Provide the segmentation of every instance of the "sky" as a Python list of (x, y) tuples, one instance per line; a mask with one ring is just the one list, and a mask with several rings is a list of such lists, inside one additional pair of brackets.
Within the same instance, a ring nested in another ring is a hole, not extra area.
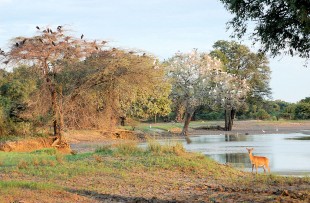
[[(104, 0), (0, 0), (0, 48), (6, 50), (12, 38), (20, 36), (30, 37), (36, 34), (36, 26), (44, 27), (48, 26), (55, 29), (59, 25), (64, 25), (71, 29), (73, 35), (79, 36), (83, 33), (86, 39), (95, 40), (105, 40), (109, 42), (108, 46), (142, 51), (153, 55), (162, 60), (169, 58), (179, 51), (187, 52), (195, 48), (202, 52), (208, 52), (212, 50), (212, 45), (218, 40), (234, 40), (229, 37), (233, 30), (226, 30), (226, 24), (232, 17), (219, 0)], [(290, 102), (296, 102), (306, 97), (310, 97), (310, 67), (305, 67), (305, 59), (283, 55), (275, 58), (270, 58), (271, 77), (270, 86), (272, 90), (272, 99), (278, 99)], [(249, 46), (254, 52), (258, 47), (253, 47), (251, 42), (245, 38), (241, 43)]]

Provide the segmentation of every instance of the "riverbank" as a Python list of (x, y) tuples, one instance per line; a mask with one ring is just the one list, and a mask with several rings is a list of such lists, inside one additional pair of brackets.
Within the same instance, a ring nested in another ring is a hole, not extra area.
[(22, 202), (26, 203), (39, 202), (143, 202), (277, 202), (310, 202), (310, 178), (304, 178), (284, 177), (260, 174), (256, 175), (239, 171), (227, 165), (220, 164), (199, 154), (189, 153), (184, 150), (183, 146), (178, 144), (162, 146), (152, 140), (146, 149), (138, 148), (135, 142), (113, 146), (102, 147), (95, 152), (64, 156), (51, 149), (38, 151), (31, 153), (8, 153), (0, 152), (1, 167), (0, 182), (0, 202)]
[[(250, 120), (245, 121), (234, 121), (233, 131), (228, 131), (218, 130), (218, 127), (224, 126), (224, 121), (195, 121), (190, 123), (190, 129), (189, 127), (190, 136), (195, 135), (209, 135), (232, 134), (254, 135), (265, 134), (286, 134), (299, 132), (310, 131), (310, 121), (270, 121)], [(135, 131), (121, 129), (113, 133), (106, 132), (98, 130), (97, 131), (93, 130), (88, 131), (84, 130), (80, 131), (70, 131), (65, 134), (65, 136), (69, 143), (76, 144), (76, 143), (97, 142), (105, 142), (109, 143), (121, 140), (134, 140), (145, 139), (145, 136), (158, 137), (158, 138), (163, 137), (179, 136), (178, 134), (181, 132), (183, 124), (181, 123), (143, 123), (135, 128)], [(136, 136), (133, 135), (134, 132)]]

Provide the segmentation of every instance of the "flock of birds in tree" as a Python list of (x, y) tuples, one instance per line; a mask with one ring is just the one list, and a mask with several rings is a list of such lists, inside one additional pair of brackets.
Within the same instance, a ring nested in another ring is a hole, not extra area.
[[(20, 46), (24, 45), (27, 41), (29, 39), (25, 38), (23, 40), (19, 42), (15, 42), (14, 46), (17, 48), (22, 47)], [(48, 33), (53, 34), (55, 33), (52, 29), (48, 28), (42, 31), (44, 33)], [(58, 32), (62, 32), (62, 30), (63, 26), (60, 25), (56, 27)], [(6, 55), (4, 51), (0, 48), (0, 57), (1, 55), (5, 57)], [(41, 43), (45, 43), (44, 42), (42, 38), (37, 38)], [(41, 29), (39, 26), (36, 26), (36, 29), (39, 31), (41, 31)], [(53, 46), (57, 46), (57, 44), (53, 41), (51, 42)], [(84, 34), (83, 33), (80, 37), (81, 41), (84, 37)], [(108, 42), (106, 41), (102, 41), (102, 44), (106, 44)], [(5, 61), (2, 63), (7, 64), (9, 63), (9, 61)], [(95, 49), (98, 50), (99, 50), (98, 46), (95, 46)], [(131, 51), (128, 53), (132, 54), (136, 52)], [(143, 53), (143, 57), (147, 56), (146, 55), (146, 53)], [(111, 49), (114, 51), (117, 49), (115, 48)], [(95, 40), (94, 43), (95, 45)]]

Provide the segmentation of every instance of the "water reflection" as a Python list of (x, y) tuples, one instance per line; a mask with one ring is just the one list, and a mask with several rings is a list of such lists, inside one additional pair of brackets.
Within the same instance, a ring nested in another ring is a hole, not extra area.
[(228, 163), (243, 170), (249, 171), (251, 170), (251, 166), (246, 147), (253, 147), (254, 149), (253, 154), (257, 156), (265, 156), (269, 158), (272, 172), (280, 174), (310, 175), (310, 134), (309, 136), (299, 133), (292, 134), (274, 134), (252, 135), (240, 135), (236, 134), (216, 135), (210, 135), (190, 137), (185, 140), (183, 140), (185, 148), (189, 151), (200, 152), (223, 164)]

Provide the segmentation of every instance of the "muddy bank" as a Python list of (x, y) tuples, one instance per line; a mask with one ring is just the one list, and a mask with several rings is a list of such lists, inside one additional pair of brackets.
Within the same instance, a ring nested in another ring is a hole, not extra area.
[(53, 146), (55, 139), (54, 137), (41, 137), (37, 138), (29, 138), (21, 140), (12, 141), (8, 141), (1, 143), (0, 144), (0, 151), (9, 152), (29, 152), (46, 148), (50, 148), (54, 147), (55, 148), (59, 151), (63, 153), (71, 153), (72, 149), (71, 151), (70, 145), (66, 143), (66, 142), (56, 146)]

